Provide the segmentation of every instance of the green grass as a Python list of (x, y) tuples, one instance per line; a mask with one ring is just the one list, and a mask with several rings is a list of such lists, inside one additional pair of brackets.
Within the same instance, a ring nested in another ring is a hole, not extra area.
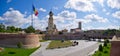
[(44, 42), (49, 40), (40, 40), (40, 42)]
[(0, 56), (28, 56), (32, 53), (37, 49), (39, 48), (28, 49), (16, 48), (4, 48), (4, 51), (2, 52), (0, 52)]
[(69, 40), (62, 42), (59, 40), (52, 40), (52, 42), (48, 45), (47, 49), (55, 48), (59, 48), (71, 46), (72, 44), (73, 43), (69, 41), (71, 40)]
[[(108, 46), (103, 48), (103, 52), (98, 51), (94, 54), (91, 56), (110, 56), (110, 52), (111, 44), (109, 42)], [(107, 53), (104, 52), (107, 51)]]

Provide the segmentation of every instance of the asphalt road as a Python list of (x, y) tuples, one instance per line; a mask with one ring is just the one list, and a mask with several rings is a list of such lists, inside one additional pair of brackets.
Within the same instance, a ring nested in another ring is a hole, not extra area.
[(41, 47), (29, 56), (88, 56), (88, 54), (92, 52), (97, 48), (98, 48), (98, 45), (100, 45), (96, 42), (92, 41), (80, 40), (75, 40), (80, 43), (78, 44), (80, 45), (68, 47), (66, 48), (52, 49), (47, 49), (46, 51), (46, 47), (49, 45), (50, 41), (45, 42), (41, 42)]

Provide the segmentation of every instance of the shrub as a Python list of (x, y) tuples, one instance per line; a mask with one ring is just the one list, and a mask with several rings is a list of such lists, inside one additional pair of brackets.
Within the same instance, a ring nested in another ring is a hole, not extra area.
[(102, 56), (101, 52), (100, 54), (99, 52), (98, 56)]
[(103, 49), (102, 44), (100, 44), (99, 47), (99, 51), (101, 51), (102, 53)]
[(64, 32), (59, 32), (59, 35), (62, 35), (63, 33)]
[(19, 42), (17, 45), (18, 48), (22, 48), (23, 45), (22, 42)]
[(108, 44), (110, 42), (108, 38), (106, 41)]
[(26, 30), (25, 28), (25, 32), (28, 33), (34, 33), (35, 32), (35, 28), (34, 30), (33, 26), (29, 26), (29, 28), (28, 26)]
[(62, 39), (61, 41), (63, 44), (64, 40), (64, 39)]
[(107, 41), (104, 41), (104, 46), (107, 47)]
[(108, 53), (108, 51), (104, 51), (104, 53)]
[(8, 52), (8, 54), (15, 54), (15, 52)]

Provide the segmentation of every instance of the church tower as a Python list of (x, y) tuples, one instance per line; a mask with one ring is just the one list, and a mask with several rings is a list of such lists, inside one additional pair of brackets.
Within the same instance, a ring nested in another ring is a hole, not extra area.
[(53, 12), (51, 10), (49, 13), (49, 18), (48, 21), (49, 19), (48, 23), (47, 32), (49, 34), (54, 34), (56, 29), (56, 27), (54, 23), (53, 22)]

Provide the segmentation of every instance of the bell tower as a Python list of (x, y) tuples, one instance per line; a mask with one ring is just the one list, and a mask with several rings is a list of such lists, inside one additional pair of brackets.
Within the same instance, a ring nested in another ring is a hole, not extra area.
[(48, 27), (48, 34), (52, 34), (54, 30), (53, 31), (54, 26), (53, 19), (53, 15), (52, 11), (49, 12), (49, 16)]

